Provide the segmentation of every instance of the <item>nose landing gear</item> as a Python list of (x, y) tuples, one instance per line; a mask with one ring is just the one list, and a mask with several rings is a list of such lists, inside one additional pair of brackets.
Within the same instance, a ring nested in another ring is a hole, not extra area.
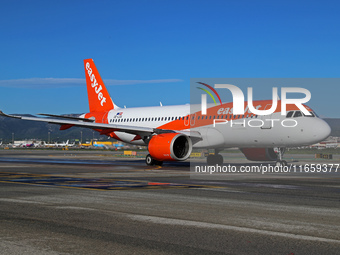
[(277, 166), (281, 166), (283, 167), (288, 165), (286, 161), (282, 159), (285, 151), (287, 149), (285, 148), (275, 148), (275, 150), (277, 154), (278, 159), (277, 160), (275, 164)]

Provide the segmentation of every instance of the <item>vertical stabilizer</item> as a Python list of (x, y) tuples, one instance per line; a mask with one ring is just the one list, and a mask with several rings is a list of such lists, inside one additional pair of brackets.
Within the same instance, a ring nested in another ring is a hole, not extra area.
[(119, 108), (113, 102), (106, 88), (92, 59), (85, 59), (84, 61), (85, 73), (87, 88), (90, 112), (106, 112), (115, 109)]

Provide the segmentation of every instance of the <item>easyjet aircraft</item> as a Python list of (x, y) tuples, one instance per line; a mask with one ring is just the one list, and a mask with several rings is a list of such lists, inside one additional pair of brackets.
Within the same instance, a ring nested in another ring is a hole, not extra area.
[[(4, 116), (26, 120), (42, 121), (61, 125), (60, 129), (64, 130), (76, 126), (94, 129), (102, 134), (127, 143), (147, 146), (149, 153), (146, 157), (146, 164), (151, 165), (155, 164), (160, 165), (165, 161), (178, 161), (188, 159), (193, 148), (215, 149), (215, 154), (208, 156), (207, 160), (208, 164), (223, 164), (223, 159), (219, 152), (226, 148), (236, 147), (240, 149), (248, 160), (259, 161), (276, 161), (279, 166), (287, 163), (281, 159), (285, 148), (314, 144), (323, 140), (330, 135), (330, 128), (326, 122), (319, 118), (311, 109), (305, 106), (312, 115), (305, 115), (294, 105), (287, 105), (287, 115), (281, 116), (281, 109), (279, 105), (275, 112), (269, 116), (257, 116), (246, 110), (243, 115), (233, 115), (231, 111), (233, 103), (227, 103), (208, 107), (206, 115), (202, 115), (199, 105), (195, 111), (196, 106), (184, 105), (131, 108), (119, 108), (112, 100), (100, 76), (92, 59), (85, 59), (84, 64), (90, 112), (77, 117), (69, 117), (47, 114), (42, 114), (53, 118), (44, 118), (8, 115), (0, 112)], [(267, 109), (272, 104), (271, 100), (253, 101), (254, 107), (259, 110)], [(273, 118), (277, 121), (269, 121)]]

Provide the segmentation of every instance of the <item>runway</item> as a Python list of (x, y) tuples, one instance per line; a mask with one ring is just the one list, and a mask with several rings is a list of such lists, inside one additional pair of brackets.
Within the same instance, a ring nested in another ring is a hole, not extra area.
[[(146, 166), (143, 159), (127, 159), (112, 157), (110, 152), (94, 151), (0, 150), (0, 254), (260, 254), (337, 254), (340, 248), (340, 170), (326, 173), (287, 173), (279, 174), (241, 173), (225, 174), (219, 179), (192, 178), (189, 162), (166, 163), (162, 166)], [(230, 153), (230, 163), (238, 167), (243, 164), (252, 164)], [(294, 163), (303, 164), (307, 162), (328, 163), (326, 160), (314, 161), (303, 155), (303, 160)], [(339, 163), (337, 158), (331, 163)]]

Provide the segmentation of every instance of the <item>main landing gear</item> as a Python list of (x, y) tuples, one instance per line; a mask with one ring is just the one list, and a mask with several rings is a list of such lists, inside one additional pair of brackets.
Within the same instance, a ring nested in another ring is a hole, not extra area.
[(277, 154), (277, 160), (275, 164), (275, 165), (281, 167), (279, 166), (285, 167), (283, 166), (287, 166), (287, 162), (284, 160), (282, 160), (284, 152), (285, 152), (285, 148), (275, 148), (275, 150)]
[(146, 164), (150, 166), (155, 165), (162, 166), (163, 162), (164, 161), (160, 161), (153, 159), (151, 155), (149, 153), (146, 157), (145, 162), (146, 160)]
[(218, 153), (222, 150), (215, 149), (215, 154), (212, 154), (208, 155), (207, 160), (207, 164), (211, 166), (212, 165), (223, 165), (223, 156), (219, 154)]

